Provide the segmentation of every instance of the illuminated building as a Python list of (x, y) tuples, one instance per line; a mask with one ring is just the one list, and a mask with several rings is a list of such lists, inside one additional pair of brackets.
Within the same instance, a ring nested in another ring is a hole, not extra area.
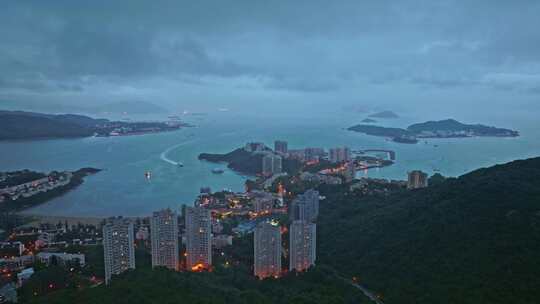
[(186, 215), (185, 219), (186, 233), (186, 254), (187, 252), (186, 265), (188, 270), (197, 271), (204, 269), (208, 269), (212, 264), (212, 255), (211, 214), (210, 210), (200, 207), (186, 207)]
[(135, 269), (134, 231), (133, 224), (129, 219), (119, 217), (117, 218), (108, 218), (103, 228), (103, 240), (105, 272), (105, 283), (109, 285), (112, 275), (117, 275), (129, 269)]
[(282, 159), (280, 156), (269, 153), (263, 157), (262, 162), (262, 171), (263, 175), (272, 176), (270, 175), (279, 174), (282, 172)]
[(178, 219), (177, 214), (169, 209), (165, 209), (160, 211), (154, 212), (150, 220), (151, 228), (152, 267), (163, 266), (170, 269), (178, 270), (179, 263), (178, 224)]
[(351, 152), (349, 148), (347, 147), (339, 147), (337, 148), (333, 148), (329, 150), (329, 160), (333, 163), (337, 163), (350, 161), (351, 159)]
[(309, 268), (310, 266), (315, 264), (316, 256), (316, 224), (303, 221), (294, 221), (290, 226), (289, 234), (290, 238), (289, 243), (290, 263), (289, 268), (290, 270), (303, 271)]
[(408, 172), (408, 177), (407, 188), (409, 189), (413, 189), (424, 188), (428, 186), (428, 175), (425, 173), (419, 170), (413, 170), (415, 171)]
[(278, 153), (285, 154), (289, 153), (288, 152), (288, 145), (287, 141), (283, 141), (277, 140), (274, 144), (274, 151)]
[(268, 277), (279, 277), (281, 272), (281, 238), (280, 227), (268, 222), (262, 222), (257, 225), (254, 234), (254, 275), (262, 279)]
[(296, 220), (312, 222), (316, 221), (319, 211), (319, 192), (313, 189), (309, 189), (303, 194), (294, 199), (290, 207), (290, 216), (293, 221)]

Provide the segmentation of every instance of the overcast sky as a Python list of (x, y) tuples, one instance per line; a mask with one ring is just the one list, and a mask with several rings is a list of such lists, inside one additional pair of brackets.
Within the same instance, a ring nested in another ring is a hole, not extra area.
[(23, 106), (31, 103), (54, 107), (59, 104), (85, 106), (117, 101), (138, 100), (152, 102), (171, 109), (211, 110), (224, 107), (239, 111), (279, 111), (285, 107), (302, 110), (333, 108), (349, 108), (392, 109), (398, 111), (475, 110), (481, 107), (503, 112), (510, 107), (527, 110), (538, 108), (540, 95), (540, 1), (394, 1), (303, 1), (104, 1), (4, 0), (0, 5), (0, 103)]

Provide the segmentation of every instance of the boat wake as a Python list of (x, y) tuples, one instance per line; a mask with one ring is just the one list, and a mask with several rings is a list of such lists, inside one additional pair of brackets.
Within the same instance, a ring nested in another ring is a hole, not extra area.
[(194, 140), (188, 141), (178, 144), (177, 144), (168, 148), (160, 154), (160, 159), (172, 165), (176, 165), (174, 166), (181, 164), (181, 162), (178, 162), (171, 159), (167, 157), (168, 154), (179, 147), (180, 147), (191, 143), (195, 141)]

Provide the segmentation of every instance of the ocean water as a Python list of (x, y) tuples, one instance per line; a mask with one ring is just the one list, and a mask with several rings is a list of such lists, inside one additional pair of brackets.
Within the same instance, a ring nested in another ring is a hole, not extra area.
[[(224, 153), (244, 145), (247, 141), (262, 141), (271, 147), (275, 139), (288, 140), (290, 149), (306, 147), (329, 147), (346, 145), (354, 149), (386, 149), (396, 151), (396, 163), (389, 167), (360, 172), (358, 176), (376, 177), (394, 179), (406, 179), (407, 171), (419, 169), (433, 174), (435, 169), (445, 176), (458, 176), (471, 170), (496, 164), (540, 155), (540, 131), (533, 116), (518, 120), (511, 118), (492, 120), (491, 124), (520, 130), (521, 134), (519, 138), (492, 138), (434, 139), (414, 145), (400, 144), (389, 141), (384, 138), (370, 136), (345, 130), (349, 126), (358, 123), (363, 117), (353, 113), (342, 114), (330, 120), (323, 116), (300, 119), (282, 118), (264, 119), (227, 113), (213, 113), (208, 115), (188, 118), (198, 127), (182, 129), (176, 132), (125, 137), (69, 139), (9, 142), (0, 142), (0, 172), (27, 168), (39, 171), (64, 170), (74, 170), (84, 167), (94, 167), (104, 169), (100, 173), (86, 178), (84, 184), (72, 191), (47, 203), (26, 211), (33, 214), (69, 216), (142, 216), (164, 207), (178, 208), (183, 204), (192, 204), (201, 187), (209, 186), (214, 190), (227, 188), (236, 191), (242, 190), (246, 177), (227, 169), (225, 165), (204, 162), (197, 159), (199, 152)], [(381, 120), (381, 125), (406, 127), (409, 123), (425, 121), (421, 118), (403, 118), (395, 120)], [(212, 174), (211, 170), (217, 167), (225, 169), (225, 174)], [(149, 181), (143, 174), (148, 170), (153, 174)], [(182, 162), (184, 167), (177, 167), (175, 162)]]

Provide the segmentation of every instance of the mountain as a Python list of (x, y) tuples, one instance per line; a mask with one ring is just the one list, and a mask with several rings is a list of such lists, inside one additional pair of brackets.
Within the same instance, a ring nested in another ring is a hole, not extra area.
[(369, 115), (369, 117), (380, 118), (384, 118), (388, 119), (399, 118), (399, 116), (395, 113), (391, 111), (381, 111), (383, 112), (379, 112)]
[(511, 137), (520, 135), (517, 131), (507, 129), (499, 128), (477, 124), (464, 124), (452, 119), (445, 119), (447, 120), (434, 121), (430, 121), (423, 123), (414, 124), (408, 127), (407, 130), (419, 134), (423, 132), (427, 134), (434, 132), (449, 132), (456, 133), (461, 132), (471, 134), (475, 136), (507, 136)]
[(319, 263), (329, 265), (349, 276), (357, 276), (361, 283), (380, 294), (386, 303), (472, 303), (537, 303), (540, 298), (540, 208), (540, 158), (533, 158), (473, 171), (458, 178), (451, 178), (430, 187), (412, 191), (402, 190), (391, 193), (370, 196), (333, 189), (321, 189), (321, 194), (327, 197), (321, 205), (320, 220), (317, 224)]
[(54, 115), (17, 111), (13, 112), (7, 111), (0, 111), (0, 140), (15, 139), (63, 138), (91, 136), (95, 131), (90, 127), (103, 122), (105, 120), (95, 120), (86, 116), (74, 115)]

